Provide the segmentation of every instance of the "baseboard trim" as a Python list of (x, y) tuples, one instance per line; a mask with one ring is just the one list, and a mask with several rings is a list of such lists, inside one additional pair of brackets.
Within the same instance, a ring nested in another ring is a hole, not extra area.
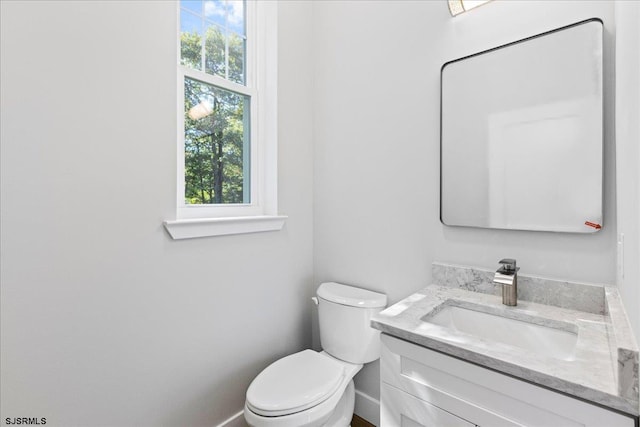
[(354, 413), (365, 420), (376, 426), (380, 426), (380, 404), (379, 400), (375, 399), (368, 395), (356, 389), (355, 394), (355, 408)]
[(244, 411), (243, 410), (238, 413), (234, 415), (218, 425), (215, 427), (246, 427), (246, 422), (243, 415), (244, 415)]

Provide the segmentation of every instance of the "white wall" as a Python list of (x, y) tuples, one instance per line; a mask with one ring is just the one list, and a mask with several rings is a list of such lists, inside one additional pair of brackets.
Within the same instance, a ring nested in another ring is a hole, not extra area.
[(280, 6), (279, 179), (280, 211), (290, 216), (282, 232), (176, 241), (171, 241), (160, 223), (174, 216), (175, 185), (176, 93), (175, 49), (176, 7), (172, 1), (103, 2), (2, 2), (1, 7), (2, 68), (1, 223), (2, 420), (7, 417), (47, 417), (47, 425), (215, 425), (241, 411), (246, 388), (253, 377), (272, 360), (310, 345), (309, 299), (312, 279), (312, 150), (309, 53), (305, 50), (310, 40), (310, 4), (284, 3)]
[[(314, 263), (316, 284), (326, 280), (340, 281), (387, 293), (391, 304), (429, 284), (431, 262), (438, 261), (493, 268), (501, 258), (515, 257), (525, 274), (599, 283), (615, 284), (616, 228), (615, 199), (615, 169), (613, 139), (613, 2), (553, 2), (495, 1), (454, 19), (450, 16), (445, 2), (378, 1), (346, 2), (314, 2), (315, 92), (314, 192), (315, 208)], [(605, 23), (605, 140), (604, 229), (595, 235), (562, 234), (445, 227), (439, 221), (439, 89), (440, 67), (446, 61), (592, 17), (600, 17)], [(378, 364), (373, 362), (356, 377), (356, 388), (373, 397), (379, 397)]]
[(617, 179), (618, 196), (617, 205), (619, 240), (618, 261), (620, 265), (618, 273), (618, 285), (625, 304), (628, 317), (635, 328), (636, 338), (640, 343), (640, 160), (640, 78), (640, 4), (636, 2), (616, 1), (616, 7), (616, 121)]

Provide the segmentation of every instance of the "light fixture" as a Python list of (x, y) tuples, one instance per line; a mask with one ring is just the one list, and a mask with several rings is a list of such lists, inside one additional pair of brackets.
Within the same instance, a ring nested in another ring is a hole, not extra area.
[(209, 100), (205, 99), (198, 104), (189, 109), (187, 115), (193, 120), (197, 120), (205, 117), (213, 113), (213, 105)]
[(449, 9), (452, 15), (455, 16), (469, 10), (477, 7), (491, 0), (448, 0)]

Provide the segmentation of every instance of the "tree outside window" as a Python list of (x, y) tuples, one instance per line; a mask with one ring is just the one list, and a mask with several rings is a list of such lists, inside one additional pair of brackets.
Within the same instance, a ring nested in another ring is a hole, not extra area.
[(246, 85), (246, 59), (245, 10), (243, 1), (218, 1), (182, 1), (180, 7), (180, 38), (181, 64), (183, 68), (196, 70), (201, 73), (184, 72), (184, 195), (185, 205), (212, 204), (235, 204), (250, 203), (250, 108), (250, 95), (219, 86), (205, 76), (212, 75), (240, 85)]

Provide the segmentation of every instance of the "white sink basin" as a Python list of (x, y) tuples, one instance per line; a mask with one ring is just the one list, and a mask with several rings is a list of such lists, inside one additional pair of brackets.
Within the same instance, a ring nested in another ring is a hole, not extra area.
[(447, 304), (435, 314), (423, 318), (424, 321), (487, 340), (508, 345), (536, 353), (540, 355), (568, 361), (575, 360), (575, 349), (578, 337), (576, 327), (568, 323), (556, 325), (560, 327), (553, 327), (536, 323), (545, 322), (532, 316), (520, 314), (516, 316), (526, 320), (520, 320), (497, 314), (489, 313), (459, 306)]

